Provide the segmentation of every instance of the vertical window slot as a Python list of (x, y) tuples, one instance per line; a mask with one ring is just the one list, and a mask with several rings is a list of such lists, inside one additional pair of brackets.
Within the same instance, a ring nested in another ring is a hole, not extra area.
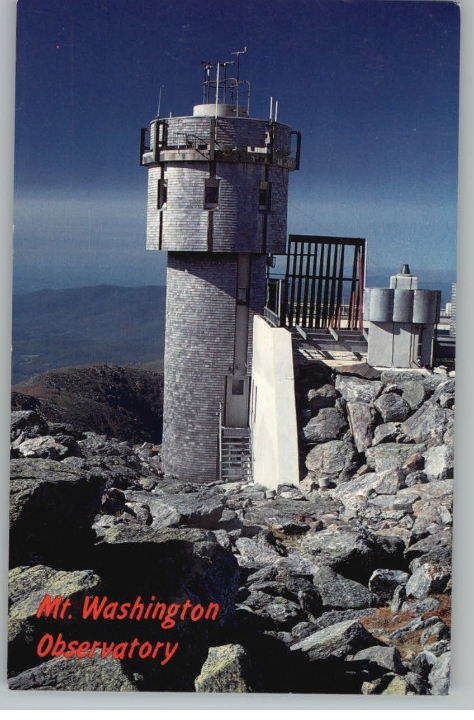
[(166, 208), (167, 200), (167, 180), (162, 178), (158, 179), (157, 200), (157, 209), (160, 210)]
[(204, 205), (205, 209), (214, 209), (217, 207), (219, 200), (219, 180), (213, 177), (211, 178), (206, 178), (205, 183), (205, 188)]
[(265, 181), (261, 181), (259, 189), (259, 210), (267, 211), (271, 209), (271, 182)]

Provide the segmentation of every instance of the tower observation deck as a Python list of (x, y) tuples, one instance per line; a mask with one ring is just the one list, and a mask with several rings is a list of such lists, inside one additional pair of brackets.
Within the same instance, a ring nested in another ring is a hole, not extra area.
[(250, 117), (250, 84), (239, 79), (238, 56), (236, 77), (228, 77), (228, 63), (204, 64), (203, 102), (195, 107), (191, 116), (156, 118), (141, 132), (140, 163), (148, 168), (147, 249), (168, 252), (164, 375), (163, 460), (165, 473), (196, 482), (214, 481), (218, 475), (221, 427), (234, 428), (244, 436), (248, 423), (253, 314), (263, 312), (266, 298), (267, 256), (286, 251), (288, 174), (299, 167), (300, 134), (274, 118), (272, 111), (267, 121)]

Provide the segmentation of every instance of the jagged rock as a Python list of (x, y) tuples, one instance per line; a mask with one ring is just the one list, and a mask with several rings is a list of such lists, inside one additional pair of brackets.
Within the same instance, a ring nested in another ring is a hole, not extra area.
[(313, 413), (317, 413), (320, 409), (334, 406), (338, 395), (335, 388), (332, 384), (326, 384), (321, 387), (316, 389), (310, 389), (307, 394), (307, 399)]
[(126, 491), (127, 504), (144, 504), (148, 506), (152, 519), (151, 523), (152, 527), (162, 527), (184, 525), (209, 529), (217, 529), (225, 506), (225, 495), (216, 487), (204, 487), (194, 492), (169, 492), (158, 489), (152, 494), (145, 491)]
[(407, 444), (387, 443), (368, 448), (366, 451), (366, 461), (368, 466), (378, 472), (386, 470), (401, 468), (408, 459), (412, 456), (419, 453), (423, 453), (426, 449), (425, 445), (421, 444), (417, 444), (411, 445)]
[(248, 592), (263, 592), (278, 598), (287, 598), (296, 604), (304, 611), (315, 617), (320, 615), (322, 608), (322, 603), (320, 594), (312, 581), (313, 567), (308, 570), (303, 570), (304, 574), (299, 574), (297, 569), (285, 558), (281, 558), (274, 563), (266, 566), (251, 574), (247, 580)]
[(95, 565), (102, 576), (107, 575), (108, 581), (123, 588), (123, 577), (127, 578), (128, 587), (133, 587), (134, 595), (145, 596), (156, 593), (156, 583), (159, 578), (160, 593), (164, 598), (169, 593), (174, 597), (189, 597), (190, 589), (199, 602), (217, 601), (221, 607), (219, 618), (223, 619), (233, 611), (239, 578), (239, 569), (233, 554), (220, 546), (212, 532), (196, 528), (185, 527), (156, 529), (132, 523), (128, 524), (121, 523), (102, 529), (95, 552)]
[(451, 397), (454, 403), (455, 385), (455, 379), (449, 379), (439, 383), (436, 388), (431, 398), (431, 401), (440, 403), (443, 407), (443, 401), (446, 406), (447, 399)]
[(425, 562), (431, 562), (445, 564), (449, 567), (451, 566), (452, 530), (449, 526), (443, 528), (428, 535), (424, 535), (421, 539), (414, 541), (405, 551), (405, 556), (410, 565), (412, 572)]
[(402, 674), (404, 671), (404, 666), (402, 662), (399, 650), (395, 647), (376, 645), (361, 650), (354, 655), (351, 660), (361, 665), (372, 675), (380, 675), (387, 672), (392, 672), (396, 674)]
[(386, 688), (382, 691), (381, 695), (406, 695), (410, 694), (406, 679), (399, 675), (395, 675), (390, 681)]
[(357, 377), (338, 375), (335, 382), (335, 388), (347, 402), (361, 402), (372, 403), (380, 393), (383, 384), (377, 380), (367, 380)]
[(405, 585), (400, 585), (395, 588), (392, 599), (390, 604), (390, 608), (391, 612), (395, 613), (399, 612), (401, 608), (406, 597)]
[(338, 610), (326, 611), (312, 622), (310, 632), (305, 632), (304, 636), (307, 636), (316, 630), (323, 629), (343, 621), (357, 619), (373, 615), (374, 609), (370, 607), (369, 608)]
[(82, 555), (89, 542), (90, 525), (99, 509), (103, 483), (95, 477), (94, 472), (86, 473), (68, 468), (61, 462), (36, 458), (11, 460), (10, 507), (10, 535), (11, 561), (14, 566), (28, 561), (53, 562), (66, 561), (70, 566), (77, 554)]
[(36, 412), (32, 410), (18, 410), (11, 413), (11, 441), (16, 440), (21, 435), (23, 439), (36, 437), (40, 435), (45, 435), (48, 431), (48, 425), (44, 418)]
[(349, 525), (339, 524), (332, 524), (323, 530), (305, 535), (300, 545), (300, 551), (313, 557), (316, 564), (330, 567), (348, 577), (358, 581), (367, 580), (374, 569), (381, 567), (389, 567), (398, 564), (403, 553), (404, 543), (398, 539), (379, 536), (362, 528), (354, 528)]
[(440, 602), (436, 598), (432, 597), (427, 597), (420, 600), (414, 599), (410, 600), (406, 600), (401, 606), (401, 612), (410, 612), (415, 614), (420, 615), (424, 613), (433, 611), (439, 608)]
[(371, 576), (368, 584), (369, 588), (377, 597), (382, 602), (389, 602), (393, 596), (394, 592), (397, 587), (405, 584), (409, 578), (409, 574), (400, 570), (380, 569), (376, 569)]
[(402, 421), (407, 418), (411, 411), (410, 405), (398, 394), (392, 392), (388, 392), (383, 394), (374, 401), (374, 406), (382, 417), (384, 423), (391, 422)]
[(373, 646), (377, 644), (377, 639), (366, 630), (358, 619), (340, 622), (313, 633), (291, 647), (291, 651), (300, 651), (306, 654), (311, 661), (321, 660), (333, 657), (342, 659), (357, 652), (362, 649)]
[(416, 471), (408, 473), (405, 478), (404, 482), (406, 487), (410, 487), (428, 482), (428, 478), (425, 472), (420, 470), (416, 470)]
[(384, 442), (390, 442), (395, 441), (399, 433), (399, 424), (394, 422), (384, 423), (376, 427), (374, 431), (373, 436), (372, 445), (377, 445)]
[[(422, 370), (407, 370), (387, 369), (381, 371), (381, 381), (385, 384), (395, 384), (402, 387), (406, 383), (411, 381), (420, 382), (428, 386), (432, 382), (431, 378), (433, 377), (429, 372)], [(434, 383), (435, 385), (442, 381), (442, 377), (441, 379), (435, 379)]]
[(418, 409), (424, 402), (428, 394), (425, 386), (421, 380), (414, 380), (406, 382), (402, 386), (402, 397), (409, 405), (413, 411)]
[(310, 443), (317, 442), (324, 442), (338, 438), (343, 430), (347, 428), (347, 422), (341, 411), (335, 407), (326, 407), (319, 410), (318, 414), (309, 421), (303, 428), (303, 435), (305, 440)]
[(251, 665), (247, 652), (240, 644), (229, 644), (209, 648), (208, 655), (195, 682), (195, 689), (199, 692), (252, 692), (252, 687), (250, 680), (251, 676)]
[(308, 530), (310, 526), (315, 524), (321, 516), (338, 510), (338, 503), (327, 495), (317, 496), (311, 501), (286, 499), (278, 496), (268, 502), (246, 507), (242, 513), (244, 526), (247, 534), (254, 534), (259, 533), (262, 527), (292, 535), (299, 534)]
[(339, 484), (335, 489), (331, 490), (331, 496), (341, 501), (344, 506), (344, 517), (347, 519), (356, 518), (359, 514), (366, 506), (368, 501), (372, 499), (377, 495), (395, 495), (400, 488), (404, 486), (404, 474), (399, 470), (388, 470), (380, 473), (368, 473), (360, 475), (347, 482)]
[(446, 652), (436, 659), (429, 674), (428, 679), (432, 695), (443, 695), (448, 694), (449, 690), (450, 676), (450, 652)]
[(429, 686), (428, 677), (434, 664), (436, 661), (436, 657), (431, 651), (424, 650), (415, 657), (411, 664), (411, 671), (408, 678), (410, 683), (418, 694), (426, 694)]
[(450, 628), (444, 623), (439, 620), (439, 618), (430, 618), (430, 620), (436, 620), (426, 628), (421, 635), (420, 642), (423, 645), (433, 645), (441, 640), (445, 640), (450, 638)]
[(356, 463), (356, 452), (354, 447), (349, 440), (334, 440), (317, 445), (310, 451), (306, 458), (306, 467), (317, 480), (327, 480), (330, 482), (336, 482), (341, 475), (344, 475), (355, 469)]
[(424, 598), (433, 593), (439, 592), (443, 592), (451, 575), (450, 568), (429, 563), (423, 563), (420, 567), (415, 570), (406, 584), (406, 593), (407, 597), (414, 597), (420, 599)]
[[(293, 485), (284, 484), (280, 484), (277, 489), (278, 494), (284, 499), (305, 501), (306, 497), (302, 493), (300, 489)], [(273, 499), (274, 495), (269, 498)]]
[(428, 442), (432, 444), (439, 444), (441, 443), (449, 421), (452, 416), (452, 411), (441, 407), (430, 400), (424, 403), (409, 419), (405, 420), (400, 427), (401, 431), (409, 441), (419, 443)]
[(100, 577), (91, 570), (76, 570), (70, 571), (58, 570), (43, 565), (19, 566), (9, 571), (9, 606), (8, 629), (9, 655), (9, 673), (17, 673), (30, 665), (34, 665), (38, 660), (35, 650), (35, 644), (43, 633), (51, 630), (51, 622), (45, 618), (37, 619), (36, 613), (41, 602), (47, 594), (53, 597), (60, 596), (71, 601), (71, 613), (73, 617), (79, 610), (83, 597), (89, 593), (94, 594), (100, 588)]
[(437, 446), (428, 448), (424, 454), (425, 461), (424, 472), (430, 482), (452, 477), (454, 469), (454, 448), (446, 445), (439, 445)]
[(368, 364), (367, 362), (361, 362), (359, 363), (352, 363), (345, 365), (339, 365), (334, 368), (334, 371), (339, 375), (346, 375), (353, 376), (369, 380), (380, 380), (381, 376), (381, 371)]
[(324, 611), (346, 609), (356, 609), (365, 608), (376, 604), (376, 596), (363, 585), (355, 581), (343, 577), (327, 567), (322, 566), (315, 571), (313, 578), (314, 584), (321, 598)]
[(25, 458), (48, 458), (54, 460), (59, 460), (70, 454), (70, 447), (60, 442), (59, 439), (51, 436), (43, 436), (39, 437), (28, 438), (20, 442), (16, 441), (12, 444), (12, 448), (17, 451), (19, 455)]
[(354, 442), (358, 452), (362, 452), (372, 444), (373, 436), (373, 430), (375, 423), (376, 414), (374, 408), (367, 403), (353, 402), (347, 402), (347, 410), (349, 423)]
[(239, 538), (235, 541), (235, 546), (239, 554), (237, 558), (240, 566), (252, 569), (255, 569), (271, 563), (278, 559), (280, 555), (274, 546), (269, 543), (265, 533), (261, 533), (254, 538), (243, 537)]
[(263, 627), (272, 628), (276, 626), (279, 630), (290, 629), (297, 623), (301, 621), (305, 618), (305, 614), (299, 605), (286, 597), (276, 596), (257, 590), (253, 590), (243, 601), (237, 605), (237, 609), (243, 609), (249, 611), (263, 621)]
[(69, 658), (59, 657), (24, 671), (18, 675), (9, 679), (9, 689), (14, 690), (46, 690), (130, 692), (138, 689), (124, 672), (120, 661), (111, 657), (103, 658), (97, 655), (92, 658)]

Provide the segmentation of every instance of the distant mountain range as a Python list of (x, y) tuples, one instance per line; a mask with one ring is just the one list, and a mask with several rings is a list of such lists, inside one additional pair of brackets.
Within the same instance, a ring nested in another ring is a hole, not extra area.
[(127, 287), (100, 285), (89, 287), (55, 290), (50, 289), (15, 295), (13, 299), (13, 349), (12, 372), (13, 383), (17, 383), (37, 374), (56, 368), (85, 365), (97, 363), (144, 365), (155, 370), (161, 367), (164, 347), (165, 299), (166, 288), (161, 286)]

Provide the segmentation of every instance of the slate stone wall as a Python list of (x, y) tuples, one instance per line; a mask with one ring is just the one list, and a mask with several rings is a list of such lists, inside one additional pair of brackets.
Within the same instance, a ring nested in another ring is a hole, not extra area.
[[(224, 400), (225, 375), (232, 371), (234, 351), (237, 257), (233, 254), (168, 253), (164, 395), (163, 461), (165, 473), (193, 481), (204, 482), (215, 481), (218, 455), (218, 421), (219, 403)], [(252, 261), (252, 282), (249, 313), (249, 335), (251, 335), (253, 313), (262, 312), (265, 299), (265, 258), (253, 256)], [(249, 355), (252, 343), (249, 337)]]

